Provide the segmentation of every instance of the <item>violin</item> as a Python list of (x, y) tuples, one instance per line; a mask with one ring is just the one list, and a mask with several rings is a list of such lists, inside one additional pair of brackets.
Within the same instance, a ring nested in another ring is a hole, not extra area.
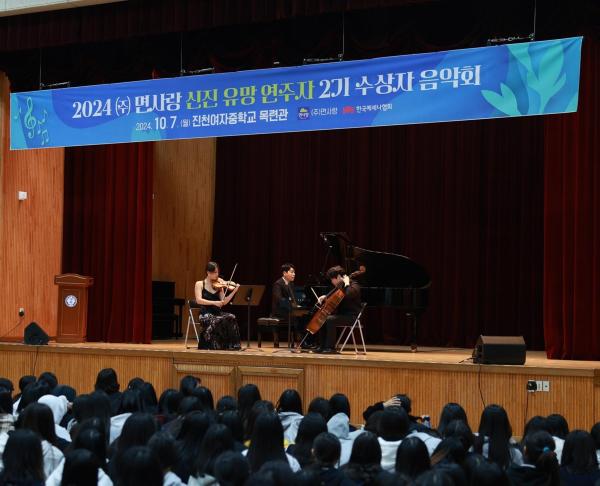
[(221, 290), (224, 289), (230, 291), (232, 291), (236, 289), (236, 288), (240, 285), (232, 281), (226, 281), (220, 278), (215, 282), (211, 282), (212, 287), (217, 290)]

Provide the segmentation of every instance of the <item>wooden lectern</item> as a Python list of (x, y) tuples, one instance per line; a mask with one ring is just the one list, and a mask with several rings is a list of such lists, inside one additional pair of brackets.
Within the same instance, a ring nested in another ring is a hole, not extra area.
[(87, 331), (88, 289), (93, 283), (94, 278), (75, 274), (55, 275), (55, 282), (59, 287), (58, 320), (56, 342), (85, 342)]

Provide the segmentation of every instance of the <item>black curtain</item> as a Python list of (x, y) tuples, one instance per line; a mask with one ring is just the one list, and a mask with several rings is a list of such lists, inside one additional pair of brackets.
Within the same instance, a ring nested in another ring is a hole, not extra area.
[[(471, 346), (480, 333), (506, 335), (524, 334), (529, 347), (543, 349), (542, 302), (543, 195), (543, 147), (541, 118), (507, 120), (229, 138), (218, 139), (217, 170), (213, 255), (227, 272), (235, 262), (239, 263), (237, 274), (243, 283), (270, 283), (279, 277), (279, 266), (288, 260), (296, 264), (299, 283), (320, 272), (326, 252), (318, 236), (321, 231), (344, 231), (362, 248), (404, 254), (426, 268), (431, 276), (430, 304), (419, 325), (419, 343), (432, 345)], [(368, 341), (407, 344), (411, 336), (402, 311), (370, 309), (367, 314)], [(259, 312), (268, 314), (268, 297)]]

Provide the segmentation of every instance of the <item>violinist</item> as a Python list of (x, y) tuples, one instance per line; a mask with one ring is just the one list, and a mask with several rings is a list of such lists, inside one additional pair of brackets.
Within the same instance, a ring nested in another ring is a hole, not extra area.
[(206, 278), (195, 283), (195, 295), (196, 301), (200, 306), (200, 323), (204, 326), (198, 346), (199, 349), (241, 350), (239, 329), (235, 315), (223, 311), (222, 308), (229, 303), (239, 288), (239, 285), (233, 282), (227, 282), (219, 277), (219, 265), (214, 262), (208, 262), (206, 268)]
[[(328, 354), (336, 354), (335, 346), (337, 326), (350, 325), (353, 323), (361, 309), (361, 296), (360, 287), (358, 283), (348, 277), (345, 270), (340, 266), (334, 266), (327, 271), (327, 277), (335, 288), (339, 288), (343, 290), (344, 296), (333, 314), (329, 315), (319, 331), (320, 339), (320, 347), (314, 352)], [(319, 296), (319, 305), (325, 300), (326, 296)]]

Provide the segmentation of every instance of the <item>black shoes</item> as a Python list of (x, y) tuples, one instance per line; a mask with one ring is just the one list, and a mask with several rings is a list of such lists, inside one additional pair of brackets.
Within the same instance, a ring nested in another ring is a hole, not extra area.
[(339, 353), (336, 349), (328, 347), (320, 347), (314, 351), (315, 353), (322, 354), (339, 354)]

